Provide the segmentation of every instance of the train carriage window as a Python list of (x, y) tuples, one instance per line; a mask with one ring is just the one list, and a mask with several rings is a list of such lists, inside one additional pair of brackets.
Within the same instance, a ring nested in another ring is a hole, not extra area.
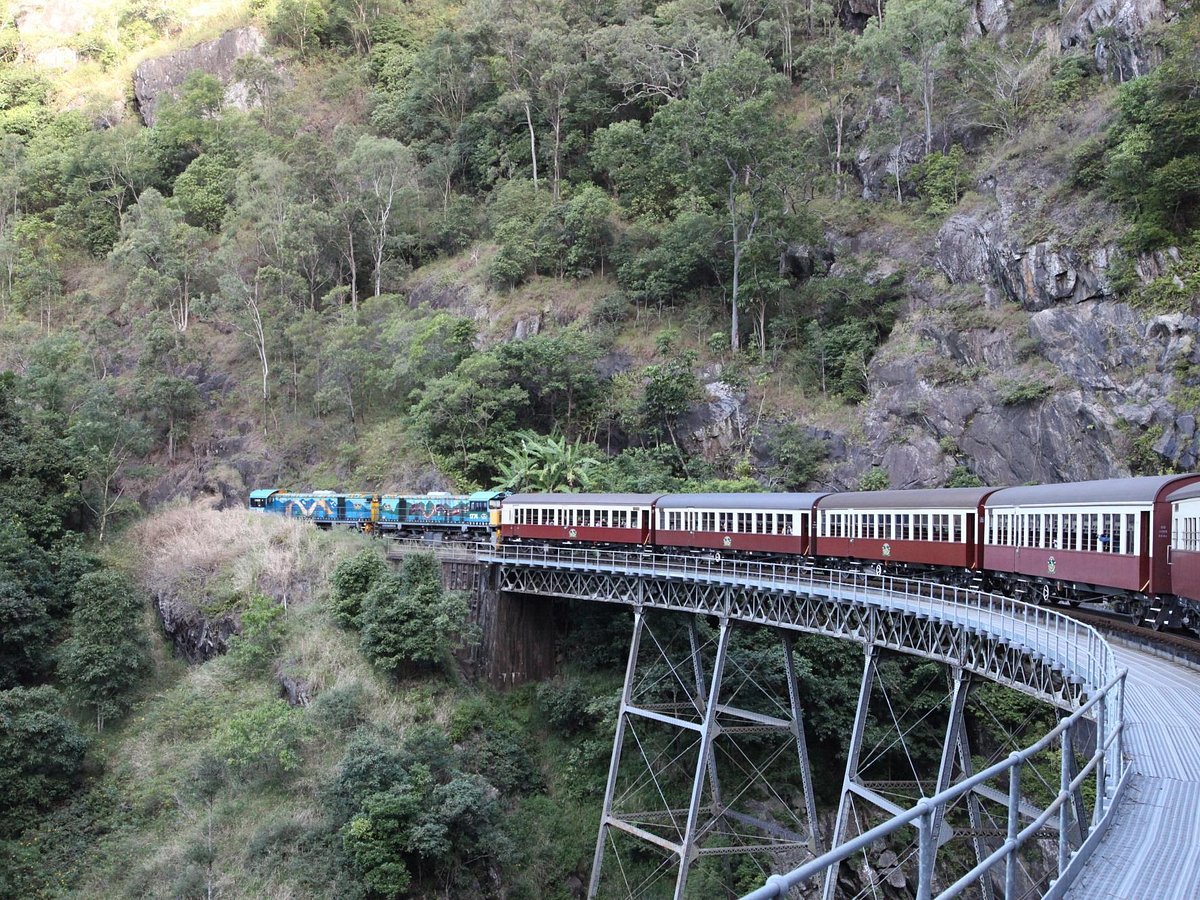
[(733, 522), (733, 514), (731, 513), (723, 512), (718, 514), (718, 518), (719, 522), (718, 526), (718, 530), (724, 533), (732, 532)]
[(896, 518), (897, 527), (896, 532), (896, 540), (908, 540), (911, 538), (910, 529), (910, 516), (907, 514), (898, 514)]
[(1104, 513), (1100, 515), (1099, 531), (1097, 539), (1097, 551), (1102, 552), (1110, 552), (1117, 553), (1121, 552), (1121, 514)]
[(764, 522), (764, 514), (758, 513), (753, 515), (753, 528), (754, 532), (759, 534), (764, 533), (765, 529)]
[(950, 517), (952, 530), (951, 539), (954, 543), (963, 543), (963, 514), (955, 514)]
[(737, 513), (737, 524), (736, 529), (738, 533), (749, 533), (749, 522), (750, 514), (746, 513)]
[(1140, 554), (1140, 541), (1137, 533), (1136, 522), (1137, 518), (1135, 514), (1130, 513), (1125, 515), (1125, 521), (1124, 538), (1121, 552), (1128, 554)]

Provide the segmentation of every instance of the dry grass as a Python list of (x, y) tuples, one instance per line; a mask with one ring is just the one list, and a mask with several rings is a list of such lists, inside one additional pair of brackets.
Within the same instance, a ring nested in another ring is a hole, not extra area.
[(198, 606), (227, 603), (260, 592), (289, 607), (303, 607), (321, 592), (339, 558), (352, 550), (356, 542), (349, 536), (321, 532), (308, 523), (240, 510), (219, 511), (195, 502), (163, 509), (136, 527), (131, 536), (137, 550), (139, 574), (144, 585), (157, 599), (186, 598)]

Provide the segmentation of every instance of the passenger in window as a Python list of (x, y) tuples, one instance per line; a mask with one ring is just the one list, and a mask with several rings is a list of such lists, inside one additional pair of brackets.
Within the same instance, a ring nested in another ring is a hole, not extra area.
[(1110, 552), (1110, 537), (1106, 532), (1100, 534), (1098, 538), (1100, 552)]

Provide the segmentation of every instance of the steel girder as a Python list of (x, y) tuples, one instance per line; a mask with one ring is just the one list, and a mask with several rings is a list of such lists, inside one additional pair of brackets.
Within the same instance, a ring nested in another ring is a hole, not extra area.
[(1082, 680), (1067, 674), (1061, 663), (1011, 637), (1001, 636), (923, 614), (779, 588), (740, 586), (675, 578), (503, 564), (499, 570), (498, 586), (501, 591), (631, 605), (728, 618), (736, 621), (841, 638), (929, 658), (998, 682), (1066, 710), (1074, 709), (1087, 694)]

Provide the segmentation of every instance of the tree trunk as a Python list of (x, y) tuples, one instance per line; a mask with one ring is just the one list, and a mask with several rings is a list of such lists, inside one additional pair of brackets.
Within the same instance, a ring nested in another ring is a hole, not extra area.
[(525, 102), (524, 108), (530, 139), (532, 166), (532, 177), (535, 190), (538, 188), (538, 170), (536, 144), (534, 125), (532, 119), (530, 102)]

